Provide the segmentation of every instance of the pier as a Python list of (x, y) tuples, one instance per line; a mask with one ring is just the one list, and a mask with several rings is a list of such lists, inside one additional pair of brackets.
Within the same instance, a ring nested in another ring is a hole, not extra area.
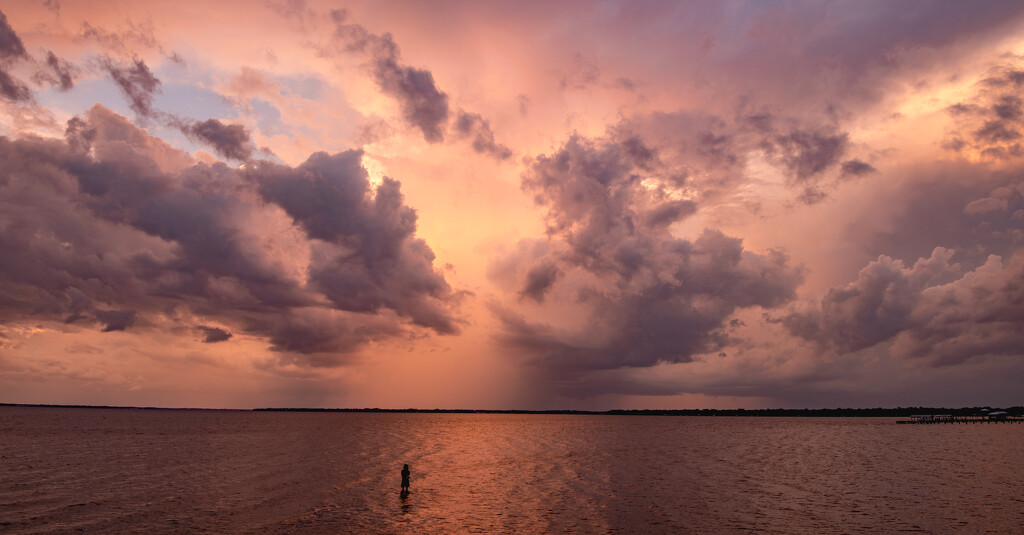
[(967, 416), (956, 416), (947, 414), (925, 415), (911, 415), (908, 420), (897, 420), (896, 424), (950, 424), (961, 423), (965, 424), (982, 423), (1020, 423), (1024, 422), (1024, 417), (1009, 416), (1005, 414), (992, 413), (994, 414)]

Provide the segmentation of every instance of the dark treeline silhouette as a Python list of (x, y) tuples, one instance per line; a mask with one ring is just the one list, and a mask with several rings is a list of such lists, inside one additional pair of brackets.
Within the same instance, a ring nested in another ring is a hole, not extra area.
[(984, 410), (1004, 410), (1010, 415), (1024, 415), (1024, 406), (1015, 406), (1010, 408), (976, 407), (952, 408), (930, 407), (862, 408), (784, 409), (626, 409), (602, 411), (562, 410), (489, 410), (467, 409), (411, 409), (349, 408), (323, 409), (319, 408), (262, 408), (253, 410), (260, 411), (309, 412), (371, 412), (394, 413), (517, 414), (614, 415), (645, 416), (755, 416), (778, 417), (904, 417), (923, 414), (946, 414), (958, 416), (968, 416), (985, 414)]
[[(464, 414), (555, 414), (578, 415), (671, 416), (752, 416), (775, 417), (906, 417), (914, 415), (942, 414), (956, 416), (971, 416), (984, 415), (988, 411), (1002, 410), (1013, 416), (1024, 416), (1024, 405), (1005, 408), (986, 406), (953, 408), (913, 406), (915, 407), (874, 408), (766, 409), (625, 409), (602, 411), (564, 410), (495, 410), (473, 409), (426, 409), (338, 408), (259, 408), (251, 410), (259, 412), (344, 412), (371, 413), (441, 413)], [(33, 404), (0, 403), (0, 407), (35, 407), (154, 410), (224, 410), (237, 411), (240, 409), (188, 409), (149, 407)]]

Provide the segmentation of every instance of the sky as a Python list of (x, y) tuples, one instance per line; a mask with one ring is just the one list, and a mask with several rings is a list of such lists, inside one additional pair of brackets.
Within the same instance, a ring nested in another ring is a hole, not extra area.
[(0, 3), (0, 402), (222, 408), (288, 407), (471, 408), (475, 409), (776, 408), (1021, 405), (1024, 387), (1024, 4), (1017, 2), (547, 2), (27, 1)]

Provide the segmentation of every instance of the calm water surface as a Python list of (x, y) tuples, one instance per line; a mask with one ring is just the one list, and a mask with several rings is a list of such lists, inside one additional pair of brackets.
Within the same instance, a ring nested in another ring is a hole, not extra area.
[[(291, 413), (114, 410), (0, 407), (0, 533), (128, 532), (299, 533), (810, 533), (979, 532), (1021, 533), (1024, 522), (1024, 426), (1005, 424), (898, 426), (890, 419), (441, 414)], [(412, 465), (412, 493), (403, 500), (399, 495), (401, 464)]]

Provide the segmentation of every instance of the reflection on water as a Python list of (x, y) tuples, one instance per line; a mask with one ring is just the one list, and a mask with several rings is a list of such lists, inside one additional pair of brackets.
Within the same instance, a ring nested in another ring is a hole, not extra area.
[[(1017, 531), (1024, 521), (1024, 427), (1008, 425), (896, 426), (891, 419), (813, 419), (632, 416), (226, 412), (214, 411), (160, 411), (0, 407), (0, 531), (18, 533), (87, 532), (350, 533), (503, 533), (620, 532), (723, 533), (753, 531), (767, 533)], [(400, 469), (407, 462), (412, 470), (410, 495), (400, 496)]]

